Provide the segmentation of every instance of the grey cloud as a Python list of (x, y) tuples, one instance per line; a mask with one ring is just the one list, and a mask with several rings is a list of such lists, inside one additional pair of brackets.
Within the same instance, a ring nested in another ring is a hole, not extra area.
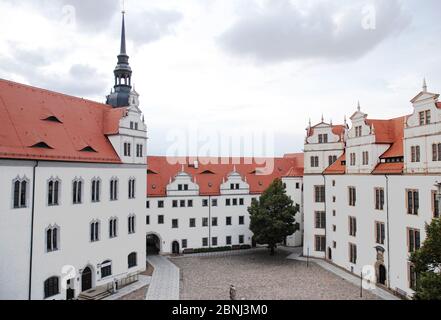
[[(252, 57), (261, 62), (272, 63), (300, 59), (322, 59), (338, 61), (356, 59), (370, 51), (387, 38), (397, 34), (409, 25), (410, 19), (406, 14), (397, 0), (382, 1), (378, 0), (358, 2), (331, 2), (320, 1), (312, 6), (306, 11), (301, 10), (294, 6), (290, 0), (279, 0), (275, 1), (267, 1), (263, 9), (257, 10), (253, 8), (217, 38), (222, 48), (235, 55)], [(368, 4), (376, 10), (376, 29), (372, 30), (363, 29), (362, 21), (365, 16), (363, 10)], [(339, 17), (339, 24), (335, 22), (335, 17)]]

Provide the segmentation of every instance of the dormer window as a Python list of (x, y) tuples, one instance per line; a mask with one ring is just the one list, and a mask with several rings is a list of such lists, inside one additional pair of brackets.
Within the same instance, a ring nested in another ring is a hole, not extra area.
[(52, 122), (61, 123), (62, 123), (57, 117), (53, 116), (50, 116), (44, 119), (43, 120)]
[(355, 128), (355, 136), (357, 137), (361, 137), (362, 135), (362, 126), (358, 126), (356, 127)]
[(33, 148), (38, 148), (49, 149), (53, 149), (53, 148), (49, 146), (49, 145), (44, 142), (40, 142), (38, 143), (37, 143), (31, 146)]
[(80, 150), (82, 152), (96, 152), (94, 153), (98, 152), (90, 146), (88, 146)]
[(318, 135), (319, 143), (328, 143), (328, 135), (326, 134), (320, 134)]
[(430, 110), (426, 110), (426, 111), (419, 112), (419, 122), (420, 126), (425, 125), (427, 125), (431, 123), (431, 114)]

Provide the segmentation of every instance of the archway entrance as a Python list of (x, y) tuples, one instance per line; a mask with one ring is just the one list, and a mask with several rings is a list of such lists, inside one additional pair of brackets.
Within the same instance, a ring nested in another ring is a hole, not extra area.
[(172, 253), (176, 255), (180, 254), (180, 248), (179, 243), (178, 241), (174, 241), (172, 244)]
[(378, 283), (384, 285), (386, 285), (386, 269), (384, 265), (382, 263), (378, 268)]
[(146, 238), (146, 254), (149, 255), (155, 255), (159, 254), (160, 250), (160, 244), (161, 242), (159, 238), (156, 234), (148, 234)]
[(83, 271), (81, 275), (81, 291), (83, 292), (88, 290), (92, 288), (92, 271), (90, 267), (86, 267)]

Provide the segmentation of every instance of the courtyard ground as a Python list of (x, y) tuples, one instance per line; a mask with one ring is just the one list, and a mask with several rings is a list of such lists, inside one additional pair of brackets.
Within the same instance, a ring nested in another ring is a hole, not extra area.
[(378, 297), (369, 292), (363, 291), (363, 298), (360, 298), (360, 288), (313, 263), (307, 267), (306, 262), (285, 259), (291, 253), (277, 249), (276, 256), (270, 256), (267, 250), (260, 250), (238, 255), (200, 256), (179, 257), (169, 259), (180, 268), (180, 298), (184, 300), (229, 300), (229, 288), (232, 283), (237, 288), (237, 299), (254, 300), (307, 300), (318, 299), (333, 300), (378, 299)]

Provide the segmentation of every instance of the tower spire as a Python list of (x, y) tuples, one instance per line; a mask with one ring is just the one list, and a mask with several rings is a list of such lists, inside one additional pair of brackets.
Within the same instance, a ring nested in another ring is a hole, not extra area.
[(427, 92), (427, 85), (426, 78), (424, 78), (423, 81), (423, 92)]
[(122, 23), (121, 40), (120, 55), (126, 55), (126, 46), (125, 29), (125, 12), (123, 8), (122, 13)]

